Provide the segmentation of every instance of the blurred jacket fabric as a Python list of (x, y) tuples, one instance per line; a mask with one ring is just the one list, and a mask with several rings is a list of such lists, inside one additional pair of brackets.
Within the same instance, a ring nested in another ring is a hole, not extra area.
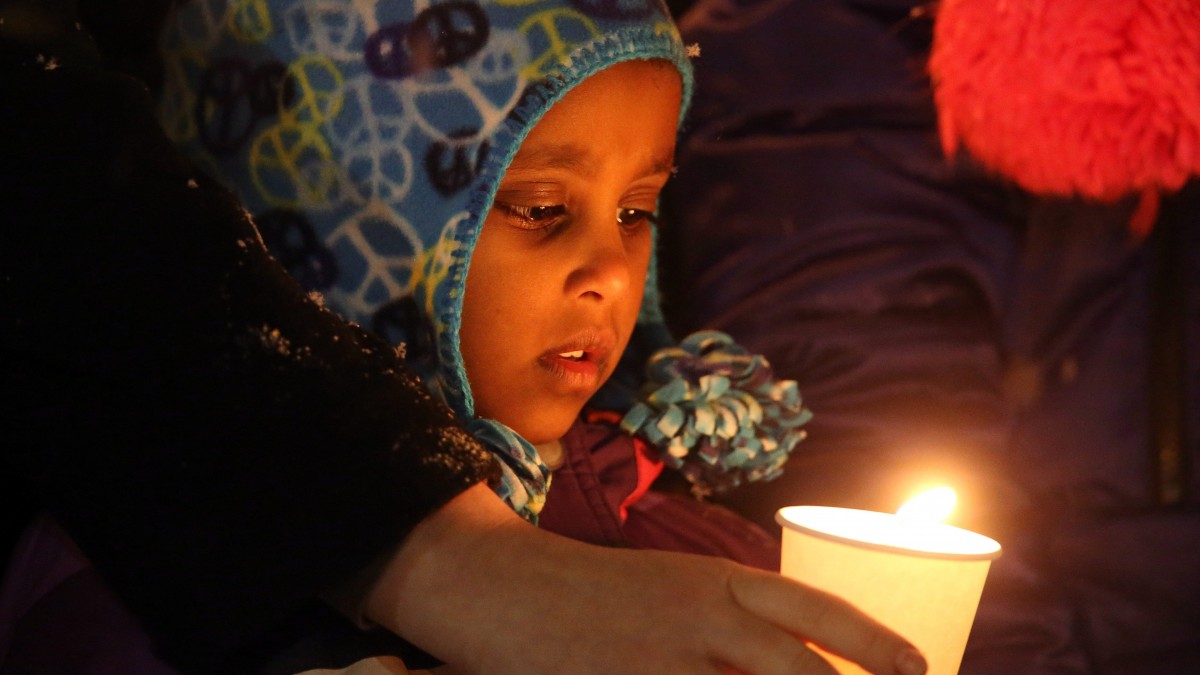
[(1005, 549), (991, 571), (962, 668), (962, 673), (1200, 673), (1200, 521), (1196, 450), (1200, 420), (1200, 191), (1195, 181), (1162, 201), (1148, 240), (1130, 233), (1137, 199), (1103, 203), (1030, 195), (962, 156), (949, 163), (939, 148), (936, 115), (926, 71), (933, 8), (902, 0), (772, 0), (741, 2), (700, 0), (680, 19), (686, 42), (699, 46), (697, 94), (669, 196), (665, 304), (677, 330), (716, 327), (769, 358), (780, 377), (796, 378), (814, 417), (808, 438), (777, 481), (734, 495), (727, 502), (767, 526), (784, 505), (818, 503), (891, 511), (926, 484), (951, 484), (962, 502), (954, 523), (995, 537)]

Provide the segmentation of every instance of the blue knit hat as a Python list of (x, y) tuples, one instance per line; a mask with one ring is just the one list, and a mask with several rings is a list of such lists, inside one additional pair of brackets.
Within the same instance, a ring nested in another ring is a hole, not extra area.
[[(477, 419), (458, 344), (463, 295), (470, 256), (502, 176), (527, 133), (554, 103), (587, 77), (615, 63), (636, 59), (663, 59), (675, 65), (683, 81), (682, 118), (693, 87), (687, 52), (661, 0), (519, 0), (416, 2), (409, 0), (191, 0), (174, 17), (166, 42), (168, 74), (162, 116), (169, 133), (204, 166), (238, 192), (275, 256), (305, 285), (321, 294), (332, 309), (405, 347), (412, 368), (489, 444), (497, 448), (507, 480), (498, 490), (520, 513), (536, 515), (550, 474), (530, 445), (498, 422)], [(652, 262), (635, 333), (618, 372), (597, 398), (613, 409), (630, 410), (644, 381), (645, 357), (670, 343), (662, 318)], [(657, 416), (643, 405), (641, 422), (627, 425), (632, 431)]]

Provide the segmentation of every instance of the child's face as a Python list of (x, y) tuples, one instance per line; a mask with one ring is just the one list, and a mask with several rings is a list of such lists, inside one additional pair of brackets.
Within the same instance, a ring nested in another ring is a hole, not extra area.
[(460, 332), (461, 348), (478, 416), (498, 419), (535, 444), (557, 440), (565, 433), (583, 406), (611, 374), (632, 333), (639, 311), (651, 250), (650, 218), (671, 171), (682, 87), (677, 70), (663, 62), (631, 61), (617, 64), (585, 80), (554, 105), (531, 130), (501, 182), (470, 262)]

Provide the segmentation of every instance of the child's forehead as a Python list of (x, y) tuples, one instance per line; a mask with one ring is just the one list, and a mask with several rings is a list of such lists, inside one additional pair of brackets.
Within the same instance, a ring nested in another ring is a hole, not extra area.
[(616, 64), (591, 76), (566, 93), (532, 126), (518, 147), (507, 170), (509, 174), (544, 171), (564, 171), (586, 177), (599, 176), (613, 159), (635, 164), (647, 174), (670, 172), (673, 166), (679, 107), (682, 95), (682, 79), (671, 63), (652, 61), (628, 61)]

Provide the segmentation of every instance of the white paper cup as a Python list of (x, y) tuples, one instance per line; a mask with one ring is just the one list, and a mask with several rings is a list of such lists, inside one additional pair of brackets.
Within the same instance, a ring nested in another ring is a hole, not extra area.
[[(953, 675), (957, 673), (991, 560), (1000, 555), (1001, 546), (990, 538), (959, 528), (898, 515), (834, 507), (794, 506), (780, 509), (775, 518), (783, 527), (781, 574), (841, 597), (912, 642), (927, 658), (930, 675)], [(842, 674), (866, 673), (857, 665), (822, 652)]]

